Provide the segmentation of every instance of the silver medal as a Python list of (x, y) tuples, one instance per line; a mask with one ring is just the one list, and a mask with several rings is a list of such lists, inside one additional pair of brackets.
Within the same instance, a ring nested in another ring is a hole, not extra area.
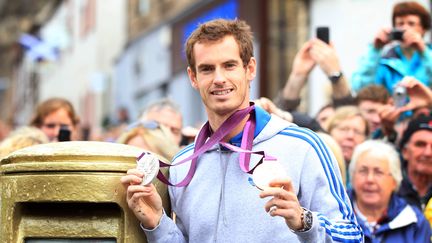
[(273, 160), (264, 160), (263, 163), (256, 167), (253, 173), (252, 177), (253, 181), (257, 188), (264, 190), (267, 186), (267, 188), (270, 187), (269, 184), (272, 180), (279, 178), (286, 178), (287, 174), (284, 167), (283, 168), (282, 164), (277, 161)]
[(141, 185), (147, 185), (157, 176), (159, 169), (159, 161), (157, 157), (151, 153), (145, 152), (143, 156), (137, 161), (137, 169), (143, 173), (144, 173), (144, 177), (142, 183), (141, 181)]

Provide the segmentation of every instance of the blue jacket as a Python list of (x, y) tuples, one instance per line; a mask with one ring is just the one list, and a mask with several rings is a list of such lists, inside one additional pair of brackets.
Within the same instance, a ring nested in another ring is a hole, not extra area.
[(432, 88), (432, 46), (428, 44), (426, 49), (423, 53), (415, 52), (409, 61), (403, 54), (400, 45), (397, 45), (392, 47), (386, 51), (382, 51), (374, 48), (373, 45), (370, 45), (367, 55), (360, 60), (359, 68), (353, 73), (351, 82), (352, 84), (352, 89), (357, 92), (362, 88), (370, 84), (383, 85), (392, 95), (394, 86), (405, 76), (413, 76), (427, 86)]
[[(429, 222), (425, 218), (421, 211), (419, 209), (408, 204), (405, 199), (393, 194), (390, 199), (387, 216), (378, 228), (373, 232), (366, 226), (366, 222), (360, 217), (356, 213), (358, 222), (363, 230), (364, 234), (364, 242), (367, 243), (395, 242), (399, 243), (430, 242), (431, 238), (431, 230)], [(353, 203), (355, 202), (355, 195), (350, 191), (350, 196)]]
[[(249, 174), (243, 172), (238, 165), (239, 154), (222, 148), (216, 145), (200, 156), (197, 163), (196, 172), (189, 185), (185, 187), (169, 187), (169, 191), (172, 209), (177, 215), (175, 223), (165, 215), (161, 219), (160, 224), (154, 229), (145, 231), (148, 242), (162, 242), (166, 243), (187, 242), (197, 242), (201, 243), (216, 242), (359, 242), (363, 240), (362, 231), (357, 223), (347, 194), (343, 186), (339, 169), (335, 158), (316, 134), (307, 129), (300, 128), (277, 117), (271, 116), (262, 109), (256, 107), (256, 125), (252, 151), (264, 151), (268, 154), (277, 158), (292, 181), (292, 185), (301, 205), (313, 212), (313, 222), (312, 227), (309, 231), (295, 233), (289, 230), (284, 219), (280, 217), (272, 217), (263, 209), (269, 198), (263, 199), (259, 197), (260, 191), (249, 183)], [(170, 167), (170, 179), (173, 183), (177, 183), (184, 178), (189, 168), (189, 163), (178, 166)], [(194, 147), (193, 143), (180, 152), (174, 159), (174, 163), (192, 154)], [(232, 139), (231, 143), (238, 146), (242, 137), (241, 133)]]

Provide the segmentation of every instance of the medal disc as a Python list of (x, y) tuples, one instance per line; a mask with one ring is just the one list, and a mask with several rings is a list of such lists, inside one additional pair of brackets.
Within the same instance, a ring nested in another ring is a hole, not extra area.
[(285, 171), (285, 168), (277, 161), (268, 161), (264, 160), (264, 161), (261, 165), (257, 166), (253, 172), (252, 179), (253, 177), (253, 181), (258, 188), (262, 190), (267, 187), (269, 187), (269, 183), (273, 180), (279, 178), (285, 178), (287, 175)]
[(144, 173), (144, 177), (142, 182), (141, 185), (147, 185), (157, 176), (159, 169), (159, 162), (158, 158), (154, 155), (146, 152), (137, 162), (137, 169), (143, 173)]

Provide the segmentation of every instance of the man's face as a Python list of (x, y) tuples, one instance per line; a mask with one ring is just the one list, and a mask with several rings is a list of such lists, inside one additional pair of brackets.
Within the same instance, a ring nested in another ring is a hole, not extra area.
[(180, 145), (181, 140), (182, 136), (181, 132), (182, 126), (182, 116), (178, 113), (170, 109), (166, 108), (167, 109), (157, 110), (149, 110), (144, 118), (144, 120), (152, 120), (157, 122), (169, 128), (173, 136), (173, 139), (176, 144)]
[(332, 107), (330, 106), (324, 109), (318, 114), (317, 113), (316, 119), (317, 121), (323, 129), (326, 125), (326, 122), (330, 116), (331, 117), (335, 112), (335, 109)]
[(362, 115), (368, 122), (370, 130), (370, 132), (372, 132), (379, 128), (381, 125), (381, 119), (379, 115), (379, 113), (385, 105), (381, 103), (368, 100), (365, 100), (360, 102), (358, 106)]
[(424, 130), (419, 130), (413, 134), (408, 142), (403, 149), (402, 153), (404, 158), (408, 163), (408, 174), (421, 175), (426, 175), (432, 177), (432, 131)]
[(225, 36), (222, 40), (214, 42), (196, 43), (193, 48), (194, 57), (196, 61), (196, 73), (193, 72), (191, 68), (188, 68), (188, 73), (192, 86), (198, 91), (205, 106), (209, 118), (213, 118), (220, 117), (224, 118), (232, 113), (236, 110), (249, 106), (249, 100), (250, 82), (255, 77), (256, 69), (256, 62), (253, 57), (245, 67), (240, 57), (240, 52), (238, 44), (232, 36)]

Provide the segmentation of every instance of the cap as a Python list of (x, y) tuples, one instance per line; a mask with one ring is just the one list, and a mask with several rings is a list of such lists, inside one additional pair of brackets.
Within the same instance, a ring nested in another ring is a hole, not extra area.
[(432, 117), (431, 115), (425, 116), (427, 115), (420, 115), (420, 116), (414, 119), (409, 122), (408, 126), (404, 132), (400, 141), (399, 148), (402, 149), (409, 140), (414, 133), (421, 130), (425, 130), (432, 131)]

